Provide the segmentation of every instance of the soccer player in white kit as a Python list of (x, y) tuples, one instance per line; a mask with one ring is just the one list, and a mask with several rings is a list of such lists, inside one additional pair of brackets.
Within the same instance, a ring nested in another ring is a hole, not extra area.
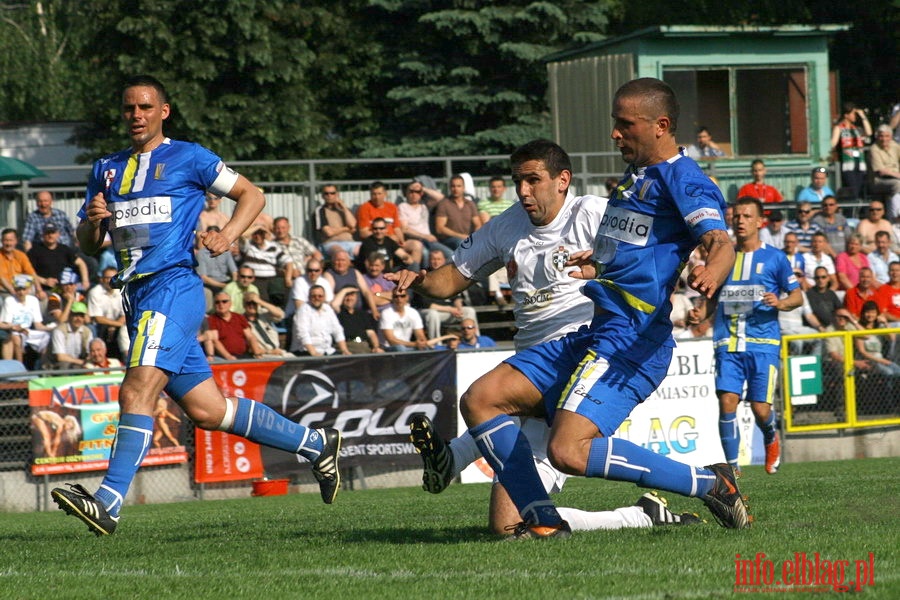
[[(404, 271), (385, 276), (397, 282), (400, 290), (410, 287), (432, 297), (449, 297), (462, 291), (478, 278), (505, 267), (512, 293), (517, 331), (515, 341), (517, 350), (555, 339), (589, 324), (594, 312), (593, 302), (579, 292), (584, 282), (570, 276), (565, 264), (574, 253), (590, 251), (608, 200), (595, 196), (574, 196), (569, 189), (572, 169), (569, 157), (561, 147), (549, 140), (534, 140), (517, 149), (511, 157), (520, 202), (490, 221), (461, 244), (448, 264), (433, 272)], [(435, 434), (431, 422), (423, 415), (411, 419), (412, 438), (426, 463), (422, 486), (429, 492), (439, 493), (467, 466), (482, 455), (468, 432), (451, 441), (448, 448)], [(698, 521), (691, 515), (674, 515), (666, 508), (663, 499), (646, 493), (635, 506), (620, 508), (613, 511), (591, 512), (568, 508), (558, 509), (573, 529), (613, 529)], [(561, 490), (568, 476), (551, 466), (546, 451), (550, 428), (541, 419), (527, 419), (521, 426), (533, 449), (535, 463), (547, 493)], [(502, 486), (495, 479), (490, 502), (490, 526), (495, 533), (502, 533), (522, 519)], [(520, 182), (524, 178), (533, 192), (523, 197)]]

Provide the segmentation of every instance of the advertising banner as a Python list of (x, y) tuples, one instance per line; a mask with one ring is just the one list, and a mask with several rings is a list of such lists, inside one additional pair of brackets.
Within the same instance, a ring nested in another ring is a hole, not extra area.
[[(57, 377), (45, 377), (29, 380), (29, 400), (33, 438), (33, 460), (30, 471), (35, 475), (44, 475), (106, 470), (119, 418), (118, 393), (123, 373), (110, 374)], [(152, 446), (141, 466), (173, 464), (186, 462), (188, 458), (183, 439), (185, 418), (173, 401), (164, 395), (158, 401), (154, 414), (154, 428)]]
[[(347, 467), (371, 464), (394, 466), (418, 466), (422, 463), (409, 439), (408, 419), (415, 413), (423, 413), (452, 432), (456, 425), (456, 358), (453, 352), (410, 352), (364, 355), (357, 357), (330, 357), (313, 360), (213, 365), (214, 379), (224, 393), (259, 400), (291, 420), (312, 428), (335, 427), (341, 430), (343, 438), (341, 465)], [(221, 481), (259, 477), (290, 477), (298, 471), (298, 462), (306, 462), (294, 454), (257, 446), (235, 436), (212, 434), (197, 430), (197, 455), (195, 475), (198, 482)]]
[[(725, 461), (718, 430), (718, 403), (715, 393), (715, 364), (712, 342), (708, 340), (679, 341), (666, 377), (657, 390), (644, 402), (635, 408), (614, 435), (683, 463), (700, 466)], [(740, 464), (761, 464), (764, 459), (761, 435), (755, 425), (752, 414), (746, 403), (741, 403), (737, 412), (741, 437)], [(459, 395), (463, 393), (470, 383), (511, 354), (510, 352), (459, 354)], [(482, 457), (462, 472), (461, 479), (465, 483), (490, 481), (494, 473)], [(465, 424), (459, 416), (458, 434), (466, 430)]]

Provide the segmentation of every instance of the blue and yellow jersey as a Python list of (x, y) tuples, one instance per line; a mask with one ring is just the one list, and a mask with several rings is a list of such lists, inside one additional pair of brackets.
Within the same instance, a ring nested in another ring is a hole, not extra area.
[(764, 305), (761, 298), (768, 291), (778, 296), (798, 288), (799, 284), (783, 251), (763, 243), (760, 248), (751, 252), (736, 252), (736, 260), (732, 272), (720, 291), (713, 333), (714, 345), (717, 351), (738, 352), (750, 351), (778, 355), (781, 338), (777, 308)]
[(217, 155), (197, 144), (166, 139), (151, 152), (135, 154), (127, 149), (94, 162), (86, 193), (86, 200), (78, 214), (80, 219), (85, 219), (87, 203), (98, 193), (104, 193), (111, 216), (106, 225), (111, 236), (119, 270), (115, 279), (122, 284), (176, 266), (192, 268), (196, 263), (193, 252), (194, 230), (205, 201), (204, 195), (207, 189), (221, 195), (228, 193), (239, 176), (226, 166)]
[(691, 253), (702, 235), (711, 230), (727, 230), (724, 221), (725, 201), (719, 189), (683, 151), (663, 163), (637, 169), (630, 167), (610, 198), (595, 239), (593, 260), (597, 263), (598, 277), (584, 286), (584, 293), (601, 308), (628, 317), (640, 335), (662, 340), (671, 345), (670, 297), (678, 277)]

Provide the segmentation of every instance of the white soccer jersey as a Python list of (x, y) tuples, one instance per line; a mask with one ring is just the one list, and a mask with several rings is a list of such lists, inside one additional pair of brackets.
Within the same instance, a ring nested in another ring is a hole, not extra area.
[(538, 227), (533, 225), (521, 205), (517, 204), (491, 220), (467, 239), (454, 253), (452, 261), (466, 278), (484, 276), (504, 266), (506, 270), (514, 302), (514, 314), (518, 330), (515, 339), (517, 349), (524, 349), (542, 342), (558, 338), (590, 322), (594, 312), (593, 302), (579, 292), (584, 282), (569, 275), (573, 268), (565, 268), (565, 262), (573, 252), (592, 249), (594, 239), (607, 205), (607, 199), (594, 196), (576, 197), (569, 193), (560, 212), (550, 224)]

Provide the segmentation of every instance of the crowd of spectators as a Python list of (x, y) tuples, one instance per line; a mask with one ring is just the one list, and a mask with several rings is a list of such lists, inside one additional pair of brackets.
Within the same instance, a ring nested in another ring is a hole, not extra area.
[[(197, 273), (203, 280), (207, 315), (204, 328), (196, 333), (210, 361), (273, 356), (313, 356), (455, 347), (463, 339), (463, 347), (488, 347), (493, 341), (478, 332), (477, 315), (467, 294), (446, 302), (398, 293), (384, 274), (402, 269), (436, 268), (444, 264), (458, 245), (485, 220), (514, 204), (501, 176), (490, 180), (491, 197), (480, 201), (467, 191), (464, 177), (454, 176), (445, 195), (415, 179), (405, 185), (399, 206), (389, 200), (386, 186), (380, 182), (370, 184), (368, 200), (353, 210), (344, 203), (335, 184), (322, 186), (322, 203), (313, 214), (316, 241), (296, 236), (287, 217), (264, 214), (257, 218), (230, 252), (213, 257), (207, 249), (196, 243)], [(116, 269), (112, 255), (88, 256), (80, 252), (74, 232), (74, 220), (54, 206), (50, 191), (39, 191), (21, 232), (11, 227), (0, 232), (0, 295), (0, 346), (2, 358), (19, 360), (29, 369), (108, 369), (121, 365), (128, 352), (129, 342), (120, 290), (113, 285)], [(198, 220), (196, 232), (220, 230), (229, 219), (220, 206), (223, 199), (210, 193)]]
[[(478, 199), (467, 173), (450, 177), (445, 195), (428, 176), (412, 178), (394, 203), (384, 183), (372, 182), (368, 200), (353, 208), (343, 200), (337, 184), (321, 186), (321, 203), (311, 215), (315, 240), (297, 236), (288, 218), (262, 213), (230, 251), (215, 257), (197, 244), (197, 274), (203, 279), (208, 317), (205, 328), (197, 334), (210, 360), (401, 351), (434, 348), (489, 347), (493, 340), (480, 334), (476, 306), (488, 302), (504, 303), (505, 270), (485, 275), (466, 293), (446, 300), (397, 293), (385, 274), (402, 269), (436, 269), (444, 265), (467, 236), (516, 203), (502, 176), (489, 179), (489, 197)], [(887, 197), (871, 199), (861, 219), (847, 218), (827, 180), (827, 168), (812, 169), (809, 186), (800, 191), (794, 208), (783, 205), (784, 195), (766, 180), (766, 163), (758, 158), (750, 164), (751, 181), (739, 188), (739, 196), (758, 197), (768, 205), (761, 241), (784, 251), (804, 292), (804, 304), (786, 319), (786, 331), (834, 331), (837, 307), (858, 319), (866, 302), (878, 307), (878, 323), (900, 326), (900, 203), (896, 191), (898, 147), (884, 127), (877, 129), (877, 169), (871, 174)], [(52, 193), (40, 190), (20, 232), (9, 227), (0, 234), (0, 293), (3, 297), (0, 325), (1, 356), (24, 361), (31, 368), (77, 368), (89, 365), (114, 366), (126, 356), (129, 344), (120, 291), (111, 285), (116, 271), (110, 251), (93, 258), (79, 252), (72, 219), (54, 206)], [(684, 288), (672, 296), (677, 338), (708, 336), (708, 323), (689, 322), (690, 301)], [(220, 229), (228, 220), (219, 197), (209, 193), (196, 232)], [(700, 129), (695, 147), (700, 156), (719, 156), (721, 151), (705, 128)]]

